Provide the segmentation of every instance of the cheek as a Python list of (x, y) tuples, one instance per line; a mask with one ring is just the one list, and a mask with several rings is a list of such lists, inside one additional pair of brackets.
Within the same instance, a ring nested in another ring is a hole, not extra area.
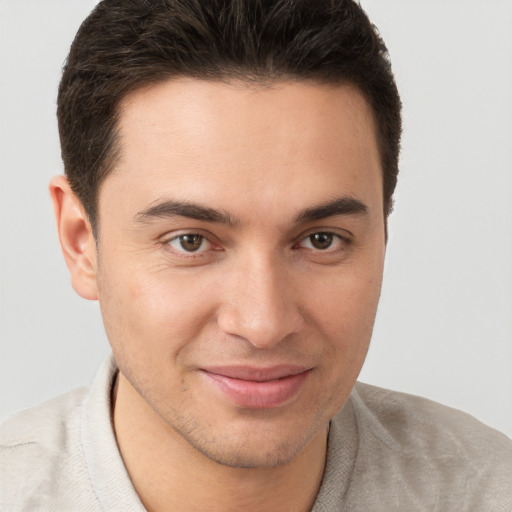
[(350, 279), (345, 282), (345, 286), (341, 287), (329, 294), (329, 298), (320, 311), (318, 318), (317, 328), (322, 330), (324, 339), (328, 340), (323, 356), (323, 361), (325, 376), (323, 389), (332, 389), (329, 403), (326, 407), (333, 415), (342, 407), (351, 391), (364, 363), (370, 343), (379, 296), (380, 281)]
[(327, 341), (324, 346), (322, 359), (325, 378), (323, 387), (334, 391), (331, 396), (334, 404), (333, 411), (340, 407), (350, 392), (364, 362), (370, 342), (380, 293), (381, 277), (377, 267), (376, 272), (370, 276), (366, 273), (353, 272), (349, 274), (340, 272), (339, 276), (322, 289), (318, 287), (311, 288), (311, 296), (315, 297), (312, 316), (315, 320), (315, 330), (322, 333), (323, 339)]
[(164, 359), (168, 361), (177, 358), (180, 352), (189, 342), (195, 338), (211, 317), (215, 299), (205, 286), (192, 279), (177, 276), (165, 270), (123, 271), (118, 264), (101, 272), (100, 303), (106, 331), (114, 352), (129, 351), (139, 361), (159, 360)]
[(341, 275), (332, 280), (325, 286), (318, 286), (310, 287), (309, 293), (310, 297), (309, 308), (315, 319), (316, 327), (325, 333), (330, 340), (338, 340), (343, 344), (349, 345), (360, 341), (364, 342), (371, 332), (380, 295), (381, 279), (379, 273), (374, 276), (362, 275)]

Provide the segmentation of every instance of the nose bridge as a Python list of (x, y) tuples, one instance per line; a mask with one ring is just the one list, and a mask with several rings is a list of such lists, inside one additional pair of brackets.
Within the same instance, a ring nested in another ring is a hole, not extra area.
[(253, 254), (243, 259), (234, 269), (227, 292), (228, 296), (222, 307), (219, 317), (219, 326), (225, 333), (244, 338), (257, 348), (268, 348), (276, 344), (285, 337), (299, 330), (302, 324), (302, 319), (291, 277), (278, 258), (268, 254)]

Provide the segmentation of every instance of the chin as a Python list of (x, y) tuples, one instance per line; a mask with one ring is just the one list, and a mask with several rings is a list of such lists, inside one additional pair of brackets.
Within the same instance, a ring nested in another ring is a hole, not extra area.
[(213, 462), (227, 467), (238, 468), (269, 468), (284, 465), (296, 458), (317, 433), (316, 429), (307, 429), (301, 432), (289, 426), (266, 424), (252, 419), (249, 425), (240, 425), (224, 428), (220, 431), (215, 429), (184, 430), (175, 428), (176, 432), (194, 449)]
[(247, 443), (240, 443), (242, 446), (234, 446), (229, 443), (222, 446), (194, 446), (200, 453), (215, 463), (228, 467), (235, 468), (255, 469), (256, 468), (270, 468), (284, 465), (295, 459), (302, 449), (304, 447), (285, 442), (277, 446), (267, 444), (265, 449), (261, 449), (261, 443), (256, 446), (247, 446)]

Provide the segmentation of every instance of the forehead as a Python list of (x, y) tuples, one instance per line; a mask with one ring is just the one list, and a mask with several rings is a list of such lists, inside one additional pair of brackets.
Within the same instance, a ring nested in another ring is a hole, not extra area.
[(154, 134), (171, 136), (179, 143), (211, 142), (217, 147), (220, 141), (215, 135), (229, 130), (239, 143), (244, 142), (244, 146), (251, 147), (260, 142), (265, 143), (266, 135), (280, 135), (287, 139), (302, 134), (304, 138), (316, 137), (326, 139), (329, 132), (353, 144), (357, 139), (366, 140), (375, 136), (375, 125), (372, 111), (363, 95), (356, 87), (349, 85), (332, 85), (309, 81), (250, 83), (239, 81), (224, 82), (200, 80), (183, 77), (159, 83), (137, 90), (125, 97), (120, 106), (120, 130), (124, 138), (133, 134), (138, 138), (145, 135), (136, 129), (137, 124), (155, 130)]
[(279, 202), (283, 208), (303, 208), (305, 199), (323, 202), (331, 189), (332, 196), (349, 195), (381, 195), (380, 161), (377, 146), (373, 116), (367, 101), (357, 89), (346, 85), (328, 86), (305, 82), (278, 82), (267, 85), (251, 85), (240, 82), (225, 83), (182, 78), (161, 83), (136, 91), (125, 98), (120, 107), (119, 130), (120, 158), (116, 169), (106, 180), (142, 205), (167, 194), (178, 200), (209, 202), (212, 207), (239, 206), (243, 203)]

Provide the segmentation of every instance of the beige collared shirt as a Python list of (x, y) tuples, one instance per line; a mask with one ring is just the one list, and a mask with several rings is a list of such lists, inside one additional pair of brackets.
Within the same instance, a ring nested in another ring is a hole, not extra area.
[[(357, 383), (346, 406), (331, 422), (325, 475), (312, 512), (366, 511), (512, 512), (512, 440), (463, 413), (421, 398)], [(145, 510), (131, 483), (118, 450), (111, 419), (110, 394), (117, 368), (110, 356), (104, 363), (90, 388), (82, 388), (15, 415), (0, 424), (0, 511), (5, 512), (96, 512), (141, 512)]]

